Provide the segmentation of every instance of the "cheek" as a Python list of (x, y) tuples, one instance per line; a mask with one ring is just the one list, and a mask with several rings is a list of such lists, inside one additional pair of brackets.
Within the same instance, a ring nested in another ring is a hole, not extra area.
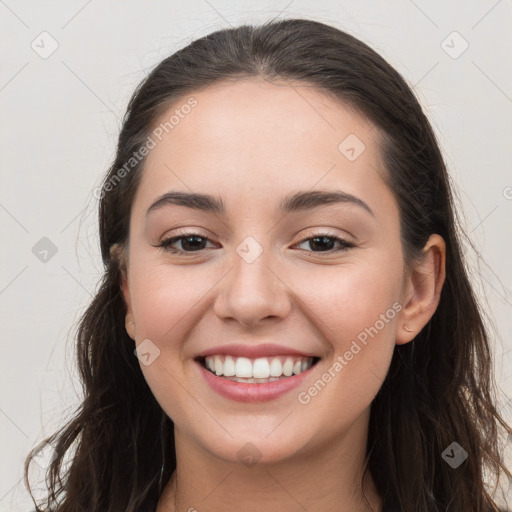
[[(325, 338), (330, 341), (336, 350), (344, 348), (345, 344), (376, 324), (379, 331), (386, 336), (392, 329), (397, 312), (393, 305), (400, 298), (401, 280), (401, 267), (396, 264), (385, 265), (369, 260), (365, 262), (350, 263), (344, 266), (321, 268), (308, 273), (303, 280), (295, 277), (295, 288), (303, 301), (314, 314), (315, 324), (319, 326)], [(385, 315), (383, 326), (381, 316)]]
[[(208, 296), (218, 279), (218, 274), (214, 273), (206, 267), (199, 272), (193, 265), (173, 267), (167, 264), (156, 264), (148, 259), (145, 263), (142, 257), (132, 268), (132, 280), (131, 285), (132, 305), (137, 325), (136, 335), (137, 345), (149, 340), (158, 348), (154, 349), (158, 355), (150, 365), (141, 364), (142, 373), (157, 400), (168, 415), (175, 421), (184, 422), (187, 415), (198, 415), (197, 421), (200, 421), (201, 411), (191, 408), (189, 403), (190, 393), (195, 396), (193, 380), (185, 373), (190, 371), (190, 366), (183, 368), (183, 361), (190, 356), (190, 349), (185, 341), (199, 324), (204, 313), (203, 301), (208, 300)], [(186, 391), (182, 383), (188, 380), (189, 384)]]
[(381, 386), (389, 367), (395, 346), (397, 317), (403, 306), (398, 302), (400, 296), (402, 267), (400, 258), (385, 257), (375, 257), (330, 269), (327, 273), (325, 267), (308, 276), (309, 288), (304, 288), (301, 294), (312, 314), (311, 318), (325, 340), (329, 351), (321, 380), (325, 377), (326, 389), (321, 382), (312, 390), (304, 390), (303, 403), (309, 400), (313, 402), (311, 410), (318, 408), (319, 415), (327, 403), (342, 403), (348, 417), (355, 417), (368, 407)]
[(137, 338), (148, 338), (167, 342), (186, 330), (191, 318), (193, 318), (195, 309), (206, 296), (214, 284), (206, 269), (200, 276), (193, 266), (179, 266), (174, 269), (165, 264), (156, 264), (152, 261), (145, 264), (141, 262), (133, 268), (131, 287), (132, 306), (137, 322)]
[[(145, 265), (141, 260), (133, 268), (131, 288), (133, 309), (137, 324), (136, 339), (138, 345), (149, 340), (156, 346), (159, 352), (156, 358), (148, 365), (141, 363), (141, 370), (147, 383), (156, 399), (165, 412), (175, 421), (181, 424), (193, 421), (189, 416), (200, 415), (200, 411), (190, 405), (190, 392), (194, 396), (193, 384), (188, 384), (186, 390), (183, 385), (187, 380), (182, 363), (186, 356), (183, 342), (199, 322), (197, 317), (201, 301), (207, 294), (212, 285), (191, 272), (192, 266), (188, 267), (183, 266), (173, 269), (168, 265), (147, 261)], [(200, 417), (193, 420), (200, 422)]]
[(321, 272), (316, 276), (315, 287), (310, 291), (307, 304), (312, 313), (311, 317), (327, 342), (330, 351), (317, 381), (313, 382), (311, 387), (299, 390), (298, 400), (311, 417), (328, 417), (328, 430), (333, 435), (357, 418), (368, 408), (382, 385), (390, 364), (394, 349), (397, 316), (402, 307), (398, 302), (400, 289), (399, 268), (392, 272), (379, 271), (373, 266), (355, 265), (351, 268), (337, 269), (337, 277), (321, 277)]

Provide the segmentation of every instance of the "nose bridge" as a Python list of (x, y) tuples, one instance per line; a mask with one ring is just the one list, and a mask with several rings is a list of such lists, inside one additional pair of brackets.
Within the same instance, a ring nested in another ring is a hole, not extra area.
[(223, 281), (222, 291), (217, 298), (215, 305), (215, 309), (218, 316), (224, 318), (231, 317), (236, 319), (245, 326), (251, 325), (267, 317), (283, 317), (288, 313), (290, 305), (286, 286), (277, 275), (274, 262), (275, 256), (267, 243), (264, 248), (254, 237), (248, 236), (234, 249), (230, 263), (231, 270)]

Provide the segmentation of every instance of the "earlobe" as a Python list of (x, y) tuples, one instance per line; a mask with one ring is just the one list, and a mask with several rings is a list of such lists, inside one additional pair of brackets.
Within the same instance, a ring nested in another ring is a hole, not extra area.
[(120, 272), (120, 290), (126, 307), (125, 328), (129, 336), (135, 341), (135, 323), (133, 317), (128, 281), (126, 259), (123, 246), (115, 244), (110, 247), (110, 254), (112, 259), (118, 267)]
[(127, 312), (125, 318), (125, 327), (128, 334), (135, 341), (135, 324), (132, 311), (131, 302), (127, 278), (124, 272), (122, 272), (121, 281), (121, 286), (120, 286), (122, 294), (126, 307)]
[(125, 304), (126, 308), (125, 323), (125, 328), (129, 336), (135, 341), (135, 325), (132, 312), (130, 295), (128, 285), (127, 278), (123, 271), (122, 273), (121, 280), (121, 291)]
[(135, 340), (135, 324), (133, 320), (133, 316), (131, 314), (127, 314), (125, 320), (125, 328), (129, 336), (134, 340)]
[(445, 281), (446, 249), (444, 240), (440, 235), (432, 234), (423, 250), (422, 259), (410, 269), (406, 273), (402, 296), (404, 306), (401, 313), (396, 335), (396, 344), (404, 344), (414, 339), (417, 335), (428, 322), (435, 312), (439, 303), (442, 287)]

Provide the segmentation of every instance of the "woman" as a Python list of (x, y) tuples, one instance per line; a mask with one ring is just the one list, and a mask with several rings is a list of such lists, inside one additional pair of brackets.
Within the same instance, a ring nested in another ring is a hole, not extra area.
[[(464, 266), (448, 175), (433, 132), (414, 95), (399, 74), (369, 47), (344, 32), (317, 22), (294, 19), (213, 32), (163, 60), (140, 85), (129, 103), (114, 162), (98, 192), (101, 248), (106, 271), (100, 289), (80, 322), (77, 338), (78, 361), (86, 395), (76, 416), (60, 431), (46, 440), (58, 453), (51, 465), (47, 506), (56, 511), (318, 511), (490, 511), (499, 509), (487, 477), (511, 476), (501, 459), (498, 434), (511, 431), (495, 410), (489, 340)], [(67, 452), (73, 453), (68, 469), (60, 467)]]

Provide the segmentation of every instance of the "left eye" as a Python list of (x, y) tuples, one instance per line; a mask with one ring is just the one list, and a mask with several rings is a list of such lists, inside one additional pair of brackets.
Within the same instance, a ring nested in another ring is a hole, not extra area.
[[(164, 239), (158, 246), (164, 250), (175, 254), (186, 255), (195, 252), (200, 252), (205, 250), (205, 243), (214, 243), (210, 239), (198, 234), (193, 233)], [(333, 252), (347, 250), (355, 246), (355, 244), (341, 238), (327, 234), (319, 234), (302, 240), (298, 245), (309, 243), (311, 248), (317, 247), (309, 252), (331, 253)], [(177, 242), (181, 243), (181, 249), (174, 247)], [(332, 246), (338, 244), (337, 248)]]
[[(350, 248), (354, 247), (354, 244), (338, 237), (326, 234), (319, 234), (312, 237), (307, 238), (299, 244), (309, 243), (311, 248), (315, 246), (321, 250), (311, 252), (334, 252), (342, 250), (347, 250)], [(339, 244), (337, 248), (332, 248), (332, 245), (337, 243)]]

